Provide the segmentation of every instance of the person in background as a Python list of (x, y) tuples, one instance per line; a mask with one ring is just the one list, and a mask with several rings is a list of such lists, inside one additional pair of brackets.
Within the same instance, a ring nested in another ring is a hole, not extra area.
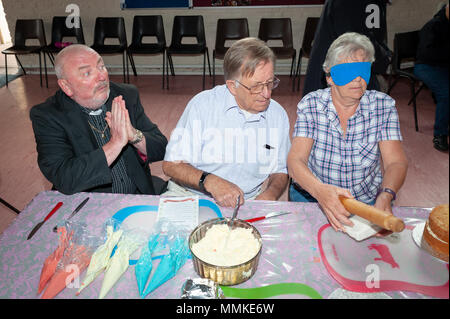
[(155, 194), (159, 192), (153, 185), (149, 162), (163, 160), (167, 139), (146, 115), (140, 101), (137, 89), (133, 85), (117, 84), (109, 81), (108, 72), (101, 57), (97, 52), (85, 45), (73, 44), (63, 49), (56, 58), (55, 69), (60, 89), (43, 103), (35, 106), (29, 111), (37, 146), (38, 164), (44, 176), (53, 184), (53, 188), (65, 194), (72, 194), (78, 192), (105, 192), (135, 194)]
[(315, 35), (305, 78), (302, 96), (304, 96), (311, 92), (327, 87), (327, 82), (322, 67), (328, 49), (333, 41), (338, 38), (341, 34), (348, 32), (356, 32), (368, 36), (375, 48), (375, 55), (376, 59), (372, 66), (372, 71), (370, 81), (368, 84), (368, 90), (387, 90), (387, 85), (381, 75), (386, 73), (392, 54), (386, 44), (387, 40), (386, 7), (387, 0), (327, 0), (324, 5)]
[(434, 136), (433, 141), (434, 148), (440, 151), (448, 152), (449, 148), (448, 140), (449, 118), (449, 57), (450, 53), (449, 30), (449, 3), (438, 11), (431, 20), (426, 23), (420, 31), (419, 36), (419, 41), (414, 69), (414, 74), (433, 92), (436, 102), (435, 120), (433, 131)]
[(278, 86), (279, 80), (274, 76), (275, 56), (271, 49), (261, 40), (254, 38), (246, 38), (235, 42), (228, 50), (224, 58), (224, 75), (226, 84), (199, 93), (190, 100), (169, 140), (163, 164), (163, 172), (171, 178), (167, 192), (162, 196), (186, 196), (194, 194), (205, 194), (211, 196), (220, 206), (234, 207), (238, 201), (242, 205), (246, 199), (277, 200), (286, 189), (288, 179), (286, 161), (290, 145), (288, 116), (283, 107), (271, 98), (272, 90)]
[(289, 190), (290, 201), (313, 202), (317, 201), (334, 229), (344, 231), (342, 224), (352, 226), (352, 222), (348, 219), (349, 214), (339, 200), (339, 196), (353, 198), (376, 207), (392, 214), (391, 204), (405, 179), (408, 165), (401, 143), (402, 138), (394, 99), (385, 94), (374, 90), (366, 90), (371, 76), (371, 65), (374, 61), (374, 48), (368, 37), (357, 33), (345, 33), (336, 39), (329, 48), (323, 66), (329, 88), (313, 91), (302, 98), (298, 105), (292, 144), (288, 157), (289, 174), (293, 180)]

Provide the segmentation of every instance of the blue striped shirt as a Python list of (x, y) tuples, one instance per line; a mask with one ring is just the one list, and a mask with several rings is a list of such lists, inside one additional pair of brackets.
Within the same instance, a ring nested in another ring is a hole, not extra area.
[(297, 107), (297, 118), (292, 137), (304, 137), (313, 139), (314, 141), (308, 162), (308, 166), (312, 173), (322, 182), (350, 190), (355, 199), (368, 203), (374, 200), (382, 180), (378, 142), (385, 140), (402, 140), (398, 116), (395, 106), (395, 101), (389, 96), (378, 91), (370, 90), (365, 92), (355, 113), (348, 120), (346, 132), (344, 137), (338, 115), (332, 101), (330, 87), (307, 94), (299, 103)]

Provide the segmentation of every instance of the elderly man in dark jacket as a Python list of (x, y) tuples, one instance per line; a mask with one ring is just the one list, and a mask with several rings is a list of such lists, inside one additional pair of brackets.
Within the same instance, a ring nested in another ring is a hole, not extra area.
[(140, 101), (138, 92), (135, 86), (114, 83), (109, 81), (108, 73), (102, 59), (97, 52), (86, 46), (74, 44), (61, 51), (55, 60), (55, 69), (58, 79), (59, 91), (43, 103), (33, 107), (30, 113), (37, 146), (39, 167), (46, 178), (53, 183), (54, 189), (66, 194), (72, 194), (78, 192), (105, 192), (135, 194), (155, 194), (161, 192), (154, 188), (149, 163), (163, 159), (167, 140), (156, 125), (152, 123), (146, 115)]

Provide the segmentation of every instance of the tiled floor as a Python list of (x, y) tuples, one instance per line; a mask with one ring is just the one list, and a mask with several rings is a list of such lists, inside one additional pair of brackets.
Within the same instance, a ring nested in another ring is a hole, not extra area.
[[(34, 136), (29, 118), (29, 111), (32, 106), (43, 101), (57, 90), (56, 77), (49, 74), (49, 88), (40, 88), (38, 75), (27, 75), (12, 81), (8, 87), (0, 88), (0, 141), (1, 145), (0, 160), (0, 196), (18, 209), (22, 211), (37, 193), (51, 188), (51, 184), (43, 177), (37, 165)], [(407, 105), (409, 90), (407, 83), (400, 80), (390, 95), (396, 99), (404, 142), (404, 147), (410, 163), (405, 184), (398, 195), (397, 205), (430, 207), (449, 201), (449, 154), (436, 151), (432, 146), (432, 131), (435, 107), (429, 91), (421, 92), (418, 98), (419, 127), (420, 131), (416, 132), (414, 128), (412, 107)], [(161, 90), (161, 77), (156, 75), (130, 76), (131, 82), (138, 87), (146, 113), (168, 138), (190, 98), (201, 90), (201, 76), (176, 76), (170, 78), (170, 90)], [(290, 119), (292, 132), (296, 116), (296, 107), (301, 94), (292, 92), (290, 78), (286, 76), (280, 76), (282, 83), (274, 92), (272, 97), (285, 107)], [(16, 214), (0, 203), (0, 234), (13, 220)], [(152, 164), (152, 173), (164, 178), (160, 162)], [(112, 75), (110, 80), (122, 82), (122, 75)], [(216, 84), (223, 83), (222, 76), (217, 76)], [(208, 79), (207, 85), (211, 86), (212, 80)], [(285, 193), (281, 200), (288, 200)]]

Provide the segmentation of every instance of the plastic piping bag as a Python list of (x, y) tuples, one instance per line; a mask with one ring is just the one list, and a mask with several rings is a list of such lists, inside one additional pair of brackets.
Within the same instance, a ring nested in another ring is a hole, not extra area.
[(150, 237), (148, 244), (144, 248), (138, 261), (135, 267), (135, 273), (137, 281), (139, 293), (142, 298), (144, 289), (152, 270), (152, 254), (155, 248), (158, 244), (159, 232)]
[(112, 252), (119, 240), (123, 232), (124, 231), (120, 229), (114, 232), (114, 228), (111, 224), (106, 227), (107, 239), (105, 243), (98, 248), (93, 254), (85, 276), (77, 293), (75, 294), (77, 295), (93, 281), (107, 266)]
[(99, 299), (103, 299), (112, 287), (127, 269), (129, 265), (129, 260), (130, 256), (143, 242), (136, 236), (129, 235), (127, 234), (123, 234), (118, 244), (117, 243), (117, 248), (114, 254), (110, 259), (108, 263), (99, 296)]

